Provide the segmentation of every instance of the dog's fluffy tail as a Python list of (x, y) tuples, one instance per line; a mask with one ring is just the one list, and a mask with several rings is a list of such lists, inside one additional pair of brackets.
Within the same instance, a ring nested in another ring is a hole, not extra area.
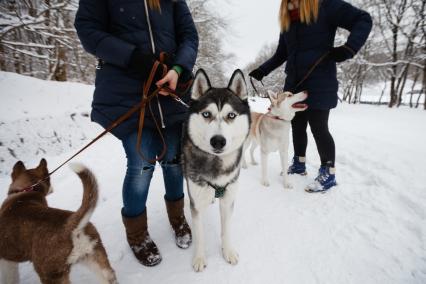
[(80, 230), (86, 226), (90, 219), (96, 206), (98, 198), (98, 187), (96, 179), (93, 173), (87, 168), (83, 164), (74, 163), (69, 166), (79, 177), (83, 185), (83, 198), (82, 203), (79, 209), (69, 217), (66, 227), (73, 231), (75, 229)]

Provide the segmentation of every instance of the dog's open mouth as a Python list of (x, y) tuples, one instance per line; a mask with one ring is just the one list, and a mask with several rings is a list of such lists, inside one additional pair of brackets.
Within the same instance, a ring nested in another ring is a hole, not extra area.
[(308, 107), (307, 104), (301, 103), (296, 103), (292, 105), (293, 108), (300, 109), (304, 109)]

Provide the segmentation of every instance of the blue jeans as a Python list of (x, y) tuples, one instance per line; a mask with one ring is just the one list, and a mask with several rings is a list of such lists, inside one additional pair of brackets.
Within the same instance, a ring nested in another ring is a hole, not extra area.
[[(151, 179), (156, 165), (141, 158), (136, 149), (137, 139), (137, 133), (135, 132), (124, 138), (122, 142), (127, 158), (127, 170), (123, 185), (123, 205), (122, 214), (127, 217), (135, 217), (144, 213)], [(169, 201), (175, 201), (184, 197), (183, 188), (183, 179), (181, 163), (181, 144), (182, 124), (178, 123), (162, 130), (167, 146), (167, 152), (159, 163), (161, 165), (165, 187), (165, 198)], [(142, 136), (141, 151), (147, 159), (153, 159), (161, 154), (163, 146), (159, 133), (156, 129), (144, 128)]]

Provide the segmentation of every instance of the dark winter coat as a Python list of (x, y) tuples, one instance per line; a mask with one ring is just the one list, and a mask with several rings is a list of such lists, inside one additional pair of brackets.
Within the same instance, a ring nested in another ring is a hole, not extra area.
[[(85, 50), (99, 58), (104, 62), (101, 69), (97, 69), (91, 119), (106, 128), (114, 120), (126, 112), (141, 100), (142, 82), (129, 75), (127, 68), (133, 51), (137, 47), (144, 53), (152, 53), (148, 24), (144, 6), (144, 0), (80, 0), (75, 22), (77, 33)], [(198, 35), (188, 7), (184, 0), (161, 0), (161, 11), (148, 10), (156, 48), (156, 53), (165, 52), (175, 55), (173, 65), (180, 65), (187, 72), (191, 72), (195, 63), (198, 49)], [(186, 117), (187, 109), (169, 97), (159, 96), (161, 108), (166, 126), (172, 126)], [(136, 114), (111, 132), (121, 139), (137, 129), (138, 116)], [(151, 103), (155, 115), (159, 121), (159, 108), (156, 98)], [(145, 125), (148, 127), (153, 125), (152, 120), (148, 118)]]
[[(324, 54), (333, 48), (336, 30), (339, 26), (351, 32), (345, 45), (352, 49), (355, 53), (359, 51), (367, 39), (372, 27), (372, 21), (370, 15), (366, 12), (357, 8), (342, 0), (322, 0), (320, 6), (319, 13), (317, 22), (307, 25), (300, 22), (291, 22), (290, 29), (281, 33), (277, 50), (273, 57), (264, 63), (260, 68), (266, 75), (287, 61), (285, 71), (287, 75), (285, 83), (284, 90), (295, 92), (307, 90), (309, 95), (307, 103), (311, 109), (330, 109), (336, 107), (337, 103), (337, 98), (338, 84), (336, 70), (336, 62), (329, 58), (325, 60), (318, 66), (304, 83), (295, 90), (296, 85), (300, 82), (313, 64)], [(348, 51), (348, 59), (354, 55)]]

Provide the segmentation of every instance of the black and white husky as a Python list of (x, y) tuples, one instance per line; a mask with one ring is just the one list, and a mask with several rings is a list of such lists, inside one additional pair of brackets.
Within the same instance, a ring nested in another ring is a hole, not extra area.
[(192, 100), (189, 113), (189, 118), (184, 128), (183, 141), (183, 161), (184, 175), (187, 183), (190, 200), (192, 219), (192, 230), (195, 242), (195, 252), (192, 264), (195, 271), (202, 271), (206, 265), (202, 219), (206, 209), (216, 198), (220, 199), (222, 250), (223, 256), (228, 263), (237, 264), (238, 256), (231, 243), (230, 236), (230, 219), (238, 186), (238, 179), (240, 171), (243, 146), (248, 136), (251, 122), (249, 105), (247, 99), (247, 89), (243, 74), (239, 69), (233, 73), (227, 88), (215, 88), (211, 86), (209, 79), (204, 70), (200, 69), (197, 73), (195, 78), (191, 96)]

